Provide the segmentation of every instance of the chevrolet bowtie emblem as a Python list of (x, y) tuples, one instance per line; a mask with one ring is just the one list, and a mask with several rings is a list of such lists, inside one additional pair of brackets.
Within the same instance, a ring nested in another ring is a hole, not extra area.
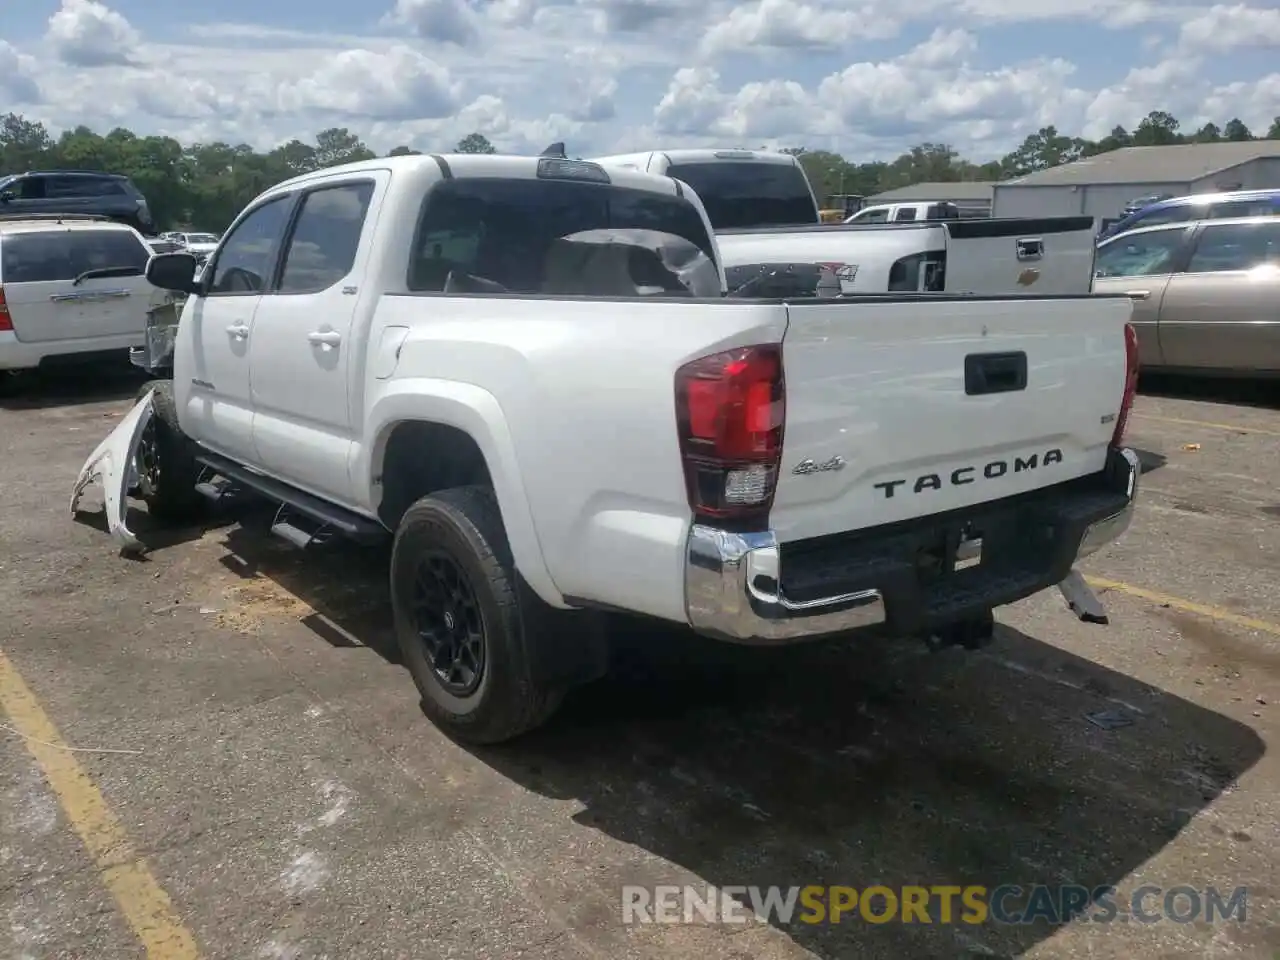
[(1033, 284), (1040, 278), (1040, 271), (1034, 268), (1026, 268), (1018, 275), (1017, 282), (1018, 284), (1025, 287)]

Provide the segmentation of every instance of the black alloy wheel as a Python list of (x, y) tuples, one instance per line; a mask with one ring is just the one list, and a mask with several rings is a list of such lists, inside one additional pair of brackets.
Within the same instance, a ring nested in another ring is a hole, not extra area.
[(486, 641), (483, 619), (477, 597), (465, 573), (451, 556), (434, 551), (422, 556), (416, 571), (410, 599), (413, 620), (428, 663), (444, 690), (454, 697), (465, 698), (474, 693), (483, 679), (486, 657)]
[(161, 467), (157, 443), (155, 418), (153, 416), (144, 428), (136, 454), (136, 460), (140, 495), (144, 497), (153, 496), (160, 489), (161, 479)]

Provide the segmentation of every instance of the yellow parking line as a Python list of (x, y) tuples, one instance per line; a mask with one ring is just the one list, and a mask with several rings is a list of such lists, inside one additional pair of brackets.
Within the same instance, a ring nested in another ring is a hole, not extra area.
[(1207, 618), (1233, 624), (1243, 628), (1280, 636), (1280, 624), (1270, 622), (1240, 615), (1229, 611), (1149, 590), (1122, 582), (1086, 575), (1085, 580), (1095, 588), (1112, 590), (1154, 603)]
[(1174, 418), (1134, 412), (1132, 417), (1180, 425), (1195, 426), (1232, 432), (1249, 433), (1280, 437), (1280, 432), (1257, 427), (1227, 424), (1192, 419)]
[(144, 947), (147, 960), (199, 960), (201, 953), (193, 936), (176, 913), (168, 897), (134, 847), (93, 781), (77, 760), (25, 681), (5, 654), (0, 651), (0, 705), (57, 796), (64, 811), (95, 862), (103, 882)]

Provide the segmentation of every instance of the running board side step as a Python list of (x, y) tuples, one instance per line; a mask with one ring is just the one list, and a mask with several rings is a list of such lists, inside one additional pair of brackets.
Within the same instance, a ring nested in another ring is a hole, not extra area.
[(239, 491), (235, 484), (230, 480), (217, 474), (211, 467), (205, 465), (200, 474), (195, 487), (196, 492), (216, 504), (235, 496)]
[(216, 500), (237, 488), (247, 488), (281, 505), (272, 524), (272, 532), (296, 546), (305, 547), (328, 539), (333, 533), (357, 542), (369, 544), (381, 542), (390, 537), (390, 533), (379, 523), (302, 491), (288, 484), (249, 470), (234, 461), (208, 451), (201, 451), (195, 459), (217, 476), (196, 486), (201, 493)]

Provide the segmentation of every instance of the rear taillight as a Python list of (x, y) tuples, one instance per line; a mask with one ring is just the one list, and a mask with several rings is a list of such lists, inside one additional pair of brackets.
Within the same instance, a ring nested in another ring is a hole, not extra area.
[(1135, 399), (1139, 373), (1139, 349), (1136, 328), (1130, 323), (1125, 324), (1126, 375), (1120, 410), (1117, 416), (1112, 441), (1113, 446), (1118, 447), (1122, 444), (1130, 412)]
[(13, 332), (13, 326), (11, 317), (4, 293), (3, 287), (0, 287), (0, 332)]
[(677, 425), (689, 504), (696, 519), (723, 521), (761, 520), (767, 516), (774, 496), (781, 456), (785, 410), (785, 393), (781, 349), (777, 344), (736, 348), (692, 361), (678, 369), (675, 379)]

